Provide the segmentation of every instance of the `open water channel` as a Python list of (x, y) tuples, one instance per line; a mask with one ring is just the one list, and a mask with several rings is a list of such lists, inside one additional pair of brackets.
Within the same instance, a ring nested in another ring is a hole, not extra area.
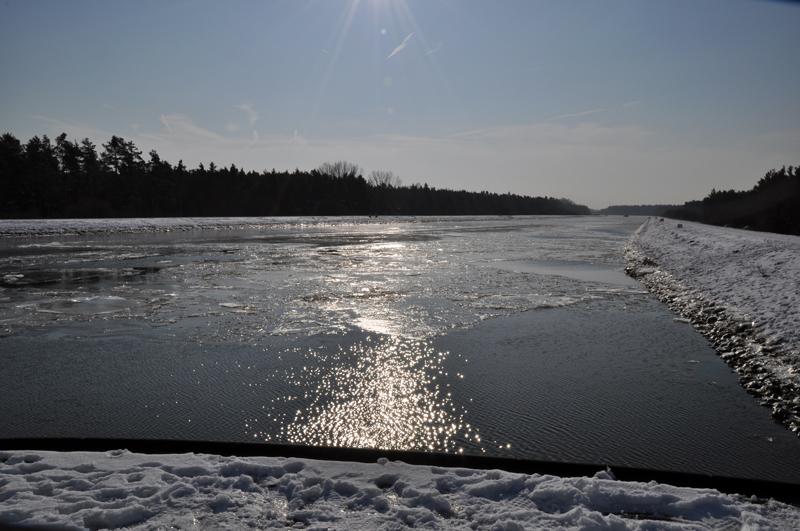
[(520, 218), (268, 219), (258, 228), (0, 238), (0, 437), (117, 437), (261, 441), (460, 452), (552, 460), (593, 462), (800, 482), (800, 439), (771, 421), (768, 411), (746, 393), (706, 340), (623, 273), (622, 247), (643, 219), (615, 217), (528, 217)]

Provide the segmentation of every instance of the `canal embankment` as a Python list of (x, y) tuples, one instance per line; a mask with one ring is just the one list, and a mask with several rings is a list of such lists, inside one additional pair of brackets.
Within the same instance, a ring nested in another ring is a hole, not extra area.
[(639, 280), (677, 315), (676, 320), (685, 320), (710, 341), (718, 354), (739, 376), (739, 383), (763, 405), (772, 409), (772, 419), (800, 435), (800, 237), (758, 232), (650, 217), (632, 236), (622, 253), (630, 264), (625, 272)]

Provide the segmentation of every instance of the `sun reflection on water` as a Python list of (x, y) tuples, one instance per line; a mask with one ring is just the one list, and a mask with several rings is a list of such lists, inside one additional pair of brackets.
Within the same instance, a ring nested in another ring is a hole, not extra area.
[[(309, 349), (304, 366), (293, 368), (290, 376), (299, 388), (297, 395), (280, 398), (285, 404), (280, 409), (291, 413), (278, 414), (275, 419), (280, 425), (267, 430), (253, 431), (252, 436), (263, 440), (304, 444), (395, 449), (424, 449), (442, 451), (456, 450), (456, 435), (470, 430), (462, 424), (465, 411), (455, 411), (441, 367), (449, 353), (436, 351), (423, 340), (406, 339), (394, 336), (380, 336), (375, 340), (370, 338), (348, 346), (339, 346), (337, 351), (329, 353), (322, 349)], [(298, 407), (289, 407), (290, 402)]]

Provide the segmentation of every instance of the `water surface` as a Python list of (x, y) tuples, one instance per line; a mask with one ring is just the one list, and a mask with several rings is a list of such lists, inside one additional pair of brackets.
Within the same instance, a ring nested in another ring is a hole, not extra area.
[(267, 228), (0, 239), (0, 392), (5, 412), (0, 421), (0, 437), (49, 436), (139, 437), (286, 442), (460, 452), (590, 462), (800, 481), (800, 443), (736, 384), (736, 377), (716, 356), (706, 340), (672, 315), (635, 281), (624, 276), (621, 248), (642, 219), (614, 217), (528, 217), (519, 219), (395, 218), (376, 221), (331, 219), (306, 223), (301, 219)]

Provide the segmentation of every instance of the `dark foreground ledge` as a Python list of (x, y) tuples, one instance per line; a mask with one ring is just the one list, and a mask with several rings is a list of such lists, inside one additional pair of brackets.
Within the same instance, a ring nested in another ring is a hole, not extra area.
[(449, 453), (333, 447), (319, 447), (285, 444), (143, 439), (59, 438), (0, 438), (0, 450), (30, 450), (66, 452), (77, 451), (102, 452), (119, 449), (146, 454), (172, 454), (193, 453), (243, 457), (262, 456), (373, 463), (382, 457), (415, 465), (480, 469), (496, 469), (517, 473), (551, 475), (563, 477), (589, 477), (609, 467), (618, 480), (642, 482), (654, 481), (679, 487), (712, 488), (724, 493), (753, 496), (764, 499), (771, 498), (785, 503), (800, 504), (800, 485), (780, 482), (638, 468), (605, 464), (572, 463)]

